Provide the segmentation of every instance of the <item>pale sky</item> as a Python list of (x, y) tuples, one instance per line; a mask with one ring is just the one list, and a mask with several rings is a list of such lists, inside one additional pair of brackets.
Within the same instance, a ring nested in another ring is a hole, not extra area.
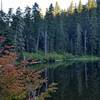
[[(3, 4), (3, 9), (6, 13), (8, 10), (8, 8), (14, 8), (14, 10), (18, 7), (20, 6), (22, 10), (23, 9), (27, 6), (33, 7), (31, 6), (35, 3), (33, 2), (37, 2), (42, 10), (43, 11), (45, 11), (46, 7), (47, 9), (52, 2), (55, 6), (55, 2), (57, 1), (62, 9), (67, 9), (67, 7), (69, 7), (71, 0), (2, 0)], [(85, 4), (87, 3), (87, 0), (82, 0), (82, 3)], [(78, 4), (79, 0), (72, 0), (77, 4)]]

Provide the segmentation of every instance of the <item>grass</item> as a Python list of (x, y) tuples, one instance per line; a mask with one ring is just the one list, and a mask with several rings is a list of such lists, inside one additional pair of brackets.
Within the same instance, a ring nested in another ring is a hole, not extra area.
[(32, 59), (44, 62), (46, 61), (47, 62), (63, 61), (99, 61), (100, 59), (100, 57), (87, 55), (85, 56), (79, 56), (75, 55), (75, 56), (71, 54), (67, 53), (65, 53), (59, 54), (55, 52), (51, 53), (47, 53), (47, 54), (46, 56), (43, 52), (33, 53), (23, 52), (25, 53), (23, 53), (26, 59)]
[(64, 59), (64, 55), (63, 54), (59, 54), (55, 53), (56, 52), (46, 54), (46, 55), (42, 52), (36, 53), (32, 53), (24, 52), (24, 55), (26, 59), (32, 59), (42, 61), (52, 61), (59, 60), (57, 61), (62, 60)]
[(84, 56), (77, 56), (70, 59), (67, 60), (76, 61), (99, 61), (100, 59), (100, 57), (88, 55)]

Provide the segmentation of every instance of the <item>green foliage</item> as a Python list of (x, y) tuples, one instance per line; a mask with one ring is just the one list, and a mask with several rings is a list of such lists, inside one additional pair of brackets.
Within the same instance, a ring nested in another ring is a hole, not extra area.
[(64, 59), (64, 55), (62, 54), (58, 54), (54, 52), (52, 53), (47, 53), (46, 56), (43, 52), (33, 53), (24, 52), (24, 55), (26, 59), (30, 59), (37, 60), (44, 61), (44, 60), (48, 62), (50, 61), (54, 61), (55, 63), (55, 60), (63, 60)]
[(71, 15), (74, 14), (74, 5), (73, 0), (72, 0), (68, 11), (70, 15), (71, 13)]
[(71, 55), (73, 54), (66, 53), (65, 52), (64, 57), (65, 62), (67, 59), (72, 59), (76, 56)]
[(76, 56), (70, 59), (67, 60), (76, 61), (86, 62), (87, 60), (87, 62), (90, 61), (100, 61), (100, 57), (95, 56), (91, 56), (85, 55), (87, 56)]
[[(60, 9), (60, 7), (56, 1), (56, 3), (55, 8), (52, 3), (45, 12), (47, 13), (43, 16), (41, 13), (41, 9), (37, 3), (34, 4), (32, 8), (28, 7), (25, 8), (24, 15), (20, 8), (16, 8), (16, 14), (12, 13), (12, 8), (11, 10), (10, 8), (8, 13), (4, 13), (3, 11), (0, 11), (0, 32), (3, 36), (7, 36), (9, 41), (5, 41), (7, 42), (3, 44), (10, 44), (14, 44), (16, 52), (36, 52), (36, 54), (34, 54), (34, 58), (37, 59), (43, 59), (42, 55), (45, 55), (37, 52), (41, 51), (46, 53), (44, 54), (51, 52), (55, 52), (59, 53), (63, 52), (70, 53), (74, 55), (84, 55), (82, 54), (91, 55), (100, 55), (100, 36), (99, 31), (100, 27), (99, 23), (100, 19), (100, 13), (99, 15), (100, 9), (100, 5), (96, 4), (95, 0), (89, 0), (87, 5), (83, 6), (81, 0), (79, 2), (79, 3), (78, 7), (74, 7), (74, 2), (72, 1), (68, 10), (69, 11), (64, 11)], [(49, 57), (46, 58), (56, 58), (60, 59), (60, 57), (55, 57), (58, 55), (53, 54), (56, 56), (51, 56), (52, 54), (49, 54)]]
[(61, 12), (60, 6), (59, 5), (57, 1), (54, 9), (54, 11), (55, 15), (59, 15)]
[(78, 8), (78, 12), (81, 13), (83, 9), (82, 1), (80, 0), (79, 3)]
[(94, 0), (88, 0), (88, 9), (91, 9), (96, 8), (96, 1)]

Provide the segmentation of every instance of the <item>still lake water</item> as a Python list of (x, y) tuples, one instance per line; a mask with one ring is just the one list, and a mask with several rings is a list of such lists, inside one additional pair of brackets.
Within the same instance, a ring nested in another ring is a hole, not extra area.
[(67, 64), (62, 64), (55, 67), (55, 65), (52, 66), (52, 67), (49, 65), (50, 66), (47, 71), (48, 83), (56, 82), (58, 84), (57, 86), (58, 88), (57, 92), (52, 94), (50, 98), (44, 99), (47, 100), (100, 100), (100, 62), (89, 62), (85, 63), (74, 63), (69, 65)]

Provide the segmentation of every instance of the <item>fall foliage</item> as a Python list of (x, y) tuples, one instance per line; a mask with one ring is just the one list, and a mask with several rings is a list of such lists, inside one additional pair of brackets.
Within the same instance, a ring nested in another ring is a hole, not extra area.
[[(26, 100), (30, 99), (30, 100), (34, 98), (35, 98), (31, 93), (35, 91), (39, 90), (46, 81), (47, 83), (47, 79), (43, 79), (41, 75), (42, 71), (32, 70), (23, 66), (25, 65), (25, 66), (27, 65), (27, 61), (21, 61), (21, 63), (19, 64), (15, 64), (17, 58), (17, 54), (15, 52), (11, 52), (7, 50), (5, 51), (6, 50), (2, 51), (5, 52), (0, 58), (0, 96), (1, 100), (13, 100), (11, 99), (17, 100), (21, 100), (25, 99)], [(45, 95), (41, 94), (41, 97), (40, 94), (36, 96), (40, 96), (37, 98), (41, 98), (42, 95), (42, 99), (41, 100), (46, 97), (47, 93), (47, 91)]]
[(0, 94), (2, 93), (4, 96), (5, 94), (4, 99), (5, 100), (7, 99), (5, 98), (9, 98), (9, 100), (11, 100), (11, 99), (16, 97), (17, 98), (21, 97), (22, 98), (26, 98), (28, 90), (29, 92), (31, 88), (33, 90), (34, 90), (38, 88), (44, 81), (42, 80), (40, 74), (39, 76), (39, 72), (25, 68), (24, 68), (19, 65), (15, 65), (11, 62), (15, 62), (16, 58), (16, 54), (15, 53), (11, 53), (8, 55), (3, 55), (0, 59), (0, 80), (1, 78), (0, 83)]
[[(8, 44), (3, 43), (6, 41), (6, 37), (0, 36), (0, 47), (1, 45), (0, 50), (0, 100), (14, 100), (12, 99), (17, 100), (32, 100), (36, 98), (37, 97), (43, 100), (43, 98), (47, 97), (47, 91), (46, 91), (46, 95), (43, 96), (42, 95), (43, 95), (40, 90), (44, 83), (45, 85), (47, 81), (47, 77), (46, 79), (42, 77), (42, 72), (44, 71), (33, 70), (27, 66), (30, 64), (38, 63), (34, 60), (20, 60), (18, 64), (16, 64), (16, 62), (19, 58), (18, 53), (16, 53), (15, 49), (14, 51), (15, 47), (11, 44), (10, 45)], [(37, 92), (39, 94), (35, 95), (33, 94)], [(41, 96), (42, 96), (42, 99), (41, 98)], [(45, 94), (45, 92), (43, 93)], [(2, 45), (3, 44), (5, 45)]]

